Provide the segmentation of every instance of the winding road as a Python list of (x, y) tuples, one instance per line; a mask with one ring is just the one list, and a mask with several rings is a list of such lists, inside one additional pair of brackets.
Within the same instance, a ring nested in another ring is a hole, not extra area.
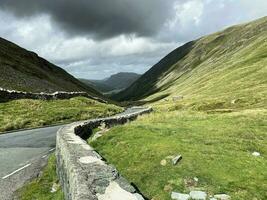
[(56, 143), (56, 132), (62, 126), (55, 126), (53, 127), (40, 128), (36, 129), (19, 131), (0, 135), (0, 200), (6, 200), (11, 199), (14, 192), (29, 180), (37, 176), (42, 168), (44, 167), (47, 162), (48, 154), (54, 151)]
[[(55, 150), (56, 140), (56, 134), (58, 129), (64, 125), (59, 125), (61, 126), (57, 126), (42, 128), (19, 131), (0, 135), (0, 200), (9, 200), (13, 198), (13, 195), (16, 190), (21, 187), (27, 182), (33, 178), (37, 177), (39, 173), (46, 164), (48, 156), (51, 153)], [(115, 116), (124, 116), (128, 114), (134, 113), (143, 109), (139, 107), (135, 107), (125, 110), (124, 112)]]

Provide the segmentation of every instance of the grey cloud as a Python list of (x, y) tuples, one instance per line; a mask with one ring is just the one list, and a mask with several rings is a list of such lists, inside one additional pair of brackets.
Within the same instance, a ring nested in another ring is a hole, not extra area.
[(42, 13), (50, 15), (55, 23), (65, 30), (68, 33), (72, 35), (87, 35), (96, 39), (104, 39), (124, 34), (133, 34), (137, 36), (151, 36), (157, 33), (162, 27), (164, 23), (174, 15), (173, 4), (175, 0), (93, 0), (17, 0), (0, 0), (0, 8), (13, 12), (16, 15), (20, 17), (28, 17)]

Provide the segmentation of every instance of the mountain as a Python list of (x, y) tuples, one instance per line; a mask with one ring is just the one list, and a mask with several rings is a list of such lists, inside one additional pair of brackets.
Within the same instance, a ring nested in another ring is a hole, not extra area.
[(149, 70), (127, 89), (113, 96), (114, 99), (121, 101), (133, 101), (138, 100), (155, 101), (169, 97), (173, 97), (183, 96), (184, 98), (201, 100), (227, 98), (232, 99), (236, 98), (247, 99), (258, 101), (262, 101), (266, 98), (267, 84), (267, 17), (265, 17), (252, 22), (231, 27), (224, 30), (187, 43), (176, 49), (161, 60)]
[(128, 87), (140, 77), (141, 75), (135, 73), (125, 72), (122, 72), (112, 75), (108, 78), (101, 80), (92, 80), (80, 79), (81, 81), (90, 86), (103, 93), (106, 93), (120, 91)]
[(89, 87), (75, 78), (59, 67), (38, 56), (36, 53), (28, 51), (0, 37), (0, 87), (6, 89), (23, 91), (32, 92), (44, 92), (67, 91), (84, 91), (92, 95), (100, 95), (97, 91)]

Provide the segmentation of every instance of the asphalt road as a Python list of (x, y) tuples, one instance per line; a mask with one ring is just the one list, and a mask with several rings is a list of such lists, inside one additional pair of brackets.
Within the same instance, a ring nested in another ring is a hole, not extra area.
[(37, 176), (44, 165), (46, 164), (48, 155), (55, 150), (56, 140), (56, 132), (62, 126), (55, 126), (53, 127), (41, 128), (29, 130), (26, 130), (0, 135), (0, 199), (5, 200), (12, 199), (12, 194), (26, 182), (31, 179)]
[[(58, 126), (42, 128), (27, 130), (19, 131), (0, 135), (0, 200), (8, 200), (13, 199), (13, 195), (16, 190), (24, 185), (26, 182), (35, 177), (37, 177), (42, 168), (46, 165), (47, 161), (48, 155), (55, 150), (56, 140), (56, 135), (57, 131), (62, 125)], [(131, 108), (115, 116), (121, 116), (133, 113), (142, 110), (142, 108)]]

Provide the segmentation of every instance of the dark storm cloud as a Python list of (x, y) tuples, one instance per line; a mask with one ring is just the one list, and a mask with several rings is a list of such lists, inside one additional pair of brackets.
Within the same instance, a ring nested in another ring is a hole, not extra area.
[(87, 35), (99, 39), (105, 39), (124, 34), (134, 34), (138, 36), (151, 36), (157, 33), (162, 27), (165, 22), (174, 15), (173, 8), (173, 4), (174, 0), (93, 0), (0, 0), (0, 8), (13, 12), (16, 15), (20, 17), (27, 17), (43, 13), (48, 14), (52, 17), (52, 21), (61, 27), (68, 33), (74, 35)]

